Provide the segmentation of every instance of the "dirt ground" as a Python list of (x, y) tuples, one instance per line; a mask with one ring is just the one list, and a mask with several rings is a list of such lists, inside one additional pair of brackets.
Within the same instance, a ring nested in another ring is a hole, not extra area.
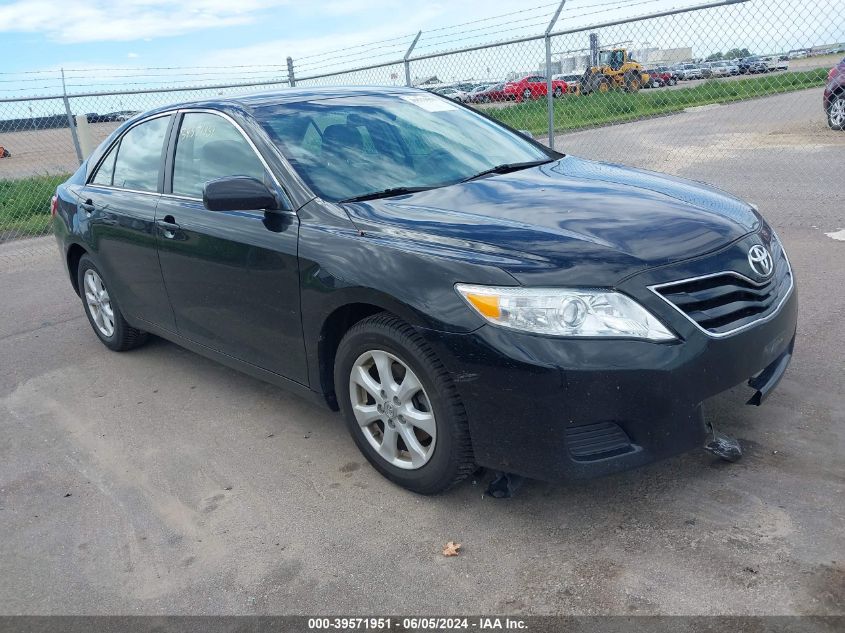
[[(845, 295), (845, 243), (826, 235), (843, 229), (841, 170), (845, 160), (845, 135), (824, 129), (818, 89), (770, 98), (766, 104), (747, 102), (559, 136), (555, 145), (566, 152), (649, 167), (713, 183), (757, 203), (779, 233), (794, 266), (800, 300), (799, 335), (794, 360), (779, 388), (761, 408), (743, 406), (748, 391), (741, 386), (708, 403), (708, 414), (743, 443), (746, 456), (737, 464), (726, 464), (701, 451), (604, 479), (556, 484), (529, 481), (512, 500), (495, 500), (483, 495), (489, 475), (468, 481), (446, 495), (430, 498), (410, 494), (385, 481), (362, 459), (337, 415), (160, 340), (128, 354), (111, 353), (97, 341), (68, 282), (51, 238), (0, 245), (0, 546), (0, 613), (152, 614), (475, 613), (536, 614), (845, 614), (845, 372), (843, 366)], [(444, 558), (440, 550), (450, 539), (464, 544), (460, 557)]]
[[(21, 178), (36, 175), (71, 173), (77, 169), (79, 165), (70, 130), (66, 128), (44, 130), (24, 130), (8, 133), (0, 133), (0, 145), (12, 153), (10, 158), (0, 159), (0, 180)], [(119, 124), (114, 123), (89, 124), (94, 147), (104, 140)]]

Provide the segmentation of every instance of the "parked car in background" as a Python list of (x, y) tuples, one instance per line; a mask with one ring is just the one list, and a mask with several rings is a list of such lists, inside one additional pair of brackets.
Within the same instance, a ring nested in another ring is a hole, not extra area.
[(735, 76), (740, 74), (738, 65), (735, 60), (726, 60), (720, 63), (724, 64), (728, 71), (728, 76)]
[(788, 59), (802, 59), (808, 57), (808, 50), (798, 50), (796, 51), (791, 51), (788, 55)]
[[(777, 386), (791, 360), (797, 325), (797, 295), (789, 260), (776, 233), (754, 206), (716, 188), (679, 178), (561, 154), (469, 109), (415, 88), (299, 88), (163, 106), (118, 127), (56, 192), (50, 213), (60, 257), (95, 337), (114, 352), (138, 348), (153, 334), (341, 412), (353, 441), (374, 468), (390, 480), (417, 493), (438, 494), (468, 477), (480, 467), (550, 480), (608, 475), (705, 446), (724, 458), (717, 430), (706, 423), (701, 403), (740, 384), (751, 386), (751, 404), (759, 405)], [(162, 424), (180, 424), (166, 395), (160, 394)], [(156, 354), (112, 364), (155, 363), (170, 350), (161, 346)], [(133, 376), (101, 376), (115, 390)], [(89, 362), (92, 351), (79, 346), (80, 362)], [(691, 461), (674, 463), (676, 473)]]
[(701, 79), (703, 76), (701, 67), (698, 64), (686, 63), (678, 66), (676, 71), (680, 80), (688, 80)]
[(441, 95), (459, 102), (467, 102), (469, 99), (469, 94), (466, 92), (457, 88), (451, 87), (438, 89), (436, 92)]
[(727, 63), (728, 62), (716, 61), (714, 62), (709, 62), (702, 64), (701, 68), (703, 78), (716, 78), (730, 76), (731, 73)]
[(127, 121), (139, 113), (139, 111), (128, 110), (116, 111), (118, 112), (113, 113), (115, 121), (122, 122)]
[(483, 83), (475, 86), (471, 89), (467, 91), (467, 95), (466, 100), (467, 103), (472, 103), (476, 102), (476, 95), (488, 88), (490, 84)]
[(679, 77), (676, 70), (667, 66), (659, 66), (652, 69), (647, 69), (646, 72), (652, 77), (657, 77), (662, 85), (672, 86), (678, 83)]
[(823, 95), (823, 102), (829, 125), (833, 130), (845, 130), (845, 57), (840, 63), (833, 67), (829, 72), (825, 89)]
[[(507, 82), (504, 87), (504, 92), (510, 98), (518, 102), (525, 100), (537, 99), (547, 95), (547, 82), (546, 78), (540, 75), (531, 75)], [(559, 97), (567, 93), (568, 89), (566, 82), (552, 79), (552, 89), (554, 97)]]
[(789, 69), (789, 58), (785, 55), (777, 57), (775, 65), (775, 70), (784, 70), (784, 71)]
[(778, 56), (768, 56), (763, 58), (763, 60), (766, 64), (767, 72), (773, 72), (778, 70), (779, 59)]
[(740, 74), (752, 74), (765, 73), (769, 71), (769, 64), (762, 58), (758, 56), (749, 56), (741, 59), (738, 64)]
[(583, 73), (572, 73), (568, 74), (556, 74), (552, 76), (553, 82), (564, 82), (567, 87), (567, 92), (574, 93), (578, 91), (581, 78), (583, 77)]
[(648, 71), (644, 71), (646, 78), (642, 85), (643, 90), (644, 89), (659, 88), (664, 86), (663, 82), (657, 77), (652, 75)]
[(475, 103), (484, 103), (505, 101), (508, 97), (504, 90), (505, 83), (498, 83), (487, 87), (482, 90), (475, 92), (470, 95), (470, 102)]

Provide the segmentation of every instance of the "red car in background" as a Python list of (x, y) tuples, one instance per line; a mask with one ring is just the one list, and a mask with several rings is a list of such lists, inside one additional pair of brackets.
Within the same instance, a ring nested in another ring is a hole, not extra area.
[(485, 103), (503, 101), (508, 99), (508, 95), (505, 93), (504, 88), (505, 84), (500, 83), (488, 87), (480, 92), (471, 93), (470, 98), (470, 102), (475, 103)]
[(678, 83), (678, 75), (670, 68), (664, 66), (646, 70), (652, 80), (657, 79), (662, 87), (667, 85), (672, 86)]
[[(547, 95), (547, 81), (545, 77), (538, 75), (533, 75), (507, 82), (504, 86), (504, 92), (507, 99), (519, 102), (530, 99), (537, 99)], [(554, 97), (560, 97), (567, 93), (567, 85), (565, 81), (559, 80), (552, 80), (552, 93)]]
[(828, 75), (828, 79), (823, 96), (824, 109), (827, 114), (829, 126), (835, 130), (845, 130), (845, 57), (843, 60), (831, 69)]

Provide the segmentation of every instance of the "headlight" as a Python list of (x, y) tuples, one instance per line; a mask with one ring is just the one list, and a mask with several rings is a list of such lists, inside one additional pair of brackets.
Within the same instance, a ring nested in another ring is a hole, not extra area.
[(474, 310), (488, 321), (497, 325), (521, 331), (557, 336), (580, 337), (611, 337), (640, 338), (655, 341), (668, 341), (676, 338), (663, 324), (637, 302), (625, 295), (614, 291), (551, 288), (498, 287), (456, 284), (456, 290)]

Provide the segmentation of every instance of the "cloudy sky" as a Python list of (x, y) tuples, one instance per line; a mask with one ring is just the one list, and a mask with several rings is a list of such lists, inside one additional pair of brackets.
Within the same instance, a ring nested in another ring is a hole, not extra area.
[[(0, 72), (8, 78), (0, 96), (47, 93), (55, 86), (55, 76), (12, 74), (65, 67), (72, 70), (70, 82), (81, 89), (113, 77), (112, 83), (142, 85), (156, 80), (155, 73), (140, 76), (138, 68), (193, 67), (195, 72), (184, 80), (263, 78), (283, 65), (288, 54), (296, 59), (298, 73), (317, 73), (345, 65), (400, 58), (418, 29), (425, 31), (416, 51), (428, 52), (541, 32), (557, 6), (554, 0), (33, 0), (0, 0), (0, 25), (5, 51)], [(728, 29), (719, 40), (712, 40), (713, 21), (667, 22), (646, 38), (671, 44), (676, 26), (701, 49), (727, 47), (737, 38), (728, 30), (740, 28), (744, 39), (766, 40), (761, 45), (816, 44), (828, 37), (842, 35), (845, 0), (750, 0), (743, 8), (742, 25), (721, 22)], [(568, 0), (557, 29), (645, 14), (674, 7), (698, 5), (704, 0)], [(759, 19), (754, 11), (778, 16), (775, 22)], [(240, 70), (220, 68), (246, 65), (256, 68)], [(98, 73), (95, 68), (117, 69)], [(124, 77), (119, 70), (130, 69)]]

